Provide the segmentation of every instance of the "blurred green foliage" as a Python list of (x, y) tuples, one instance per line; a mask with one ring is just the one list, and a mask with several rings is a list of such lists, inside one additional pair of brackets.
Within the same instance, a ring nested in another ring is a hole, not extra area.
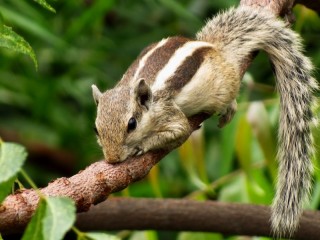
[(1, 188), (0, 195), (0, 204), (4, 200), (7, 195), (11, 192), (13, 184), (17, 176), (17, 175), (26, 159), (27, 154), (25, 149), (23, 146), (13, 143), (4, 143), (0, 138), (0, 190)]
[[(239, 1), (207, 0), (144, 0), (140, 1), (108, 0), (74, 0), (49, 2), (57, 12), (45, 11), (32, 0), (0, 0), (0, 12), (4, 23), (26, 39), (33, 48), (38, 60), (38, 72), (29, 58), (1, 48), (0, 83), (0, 135), (5, 140), (13, 140), (25, 144), (30, 154), (26, 168), (38, 185), (43, 186), (49, 181), (59, 176), (70, 175), (102, 157), (102, 153), (97, 144), (93, 130), (96, 109), (91, 94), (91, 84), (97, 84), (101, 90), (110, 88), (119, 80), (126, 69), (145, 46), (164, 37), (175, 35), (193, 37), (209, 17), (221, 10), (237, 4)], [(267, 56), (261, 53), (255, 60), (244, 78), (241, 92), (238, 98), (239, 110), (232, 122), (222, 130), (217, 128), (217, 119), (214, 117), (207, 121), (203, 129), (197, 132), (183, 147), (169, 155), (154, 168), (146, 179), (133, 185), (117, 195), (140, 197), (185, 197), (202, 200), (213, 199), (224, 201), (247, 202), (261, 204), (270, 204), (273, 197), (273, 186), (276, 176), (276, 150), (279, 103), (274, 84), (274, 80)], [(297, 20), (293, 28), (303, 36), (306, 47), (306, 54), (311, 57), (316, 67), (320, 67), (320, 20), (317, 14), (302, 7), (295, 7)], [(187, 233), (170, 233), (146, 231), (131, 233), (132, 239), (138, 235), (140, 239), (167, 239), (168, 233), (171, 238), (184, 239), (235, 239), (217, 234)], [(320, 171), (315, 174), (315, 186), (310, 208), (318, 208), (320, 197)], [(316, 146), (320, 147), (320, 135), (316, 128), (314, 131)], [(320, 79), (319, 73), (315, 72), (316, 78)], [(318, 115), (320, 109), (315, 109)]]

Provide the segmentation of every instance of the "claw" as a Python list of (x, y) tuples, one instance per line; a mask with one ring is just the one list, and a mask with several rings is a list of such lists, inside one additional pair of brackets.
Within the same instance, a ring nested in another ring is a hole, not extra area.
[(220, 116), (218, 126), (220, 128), (224, 127), (227, 124), (231, 121), (237, 109), (237, 103), (235, 99), (225, 110), (224, 112), (220, 113)]

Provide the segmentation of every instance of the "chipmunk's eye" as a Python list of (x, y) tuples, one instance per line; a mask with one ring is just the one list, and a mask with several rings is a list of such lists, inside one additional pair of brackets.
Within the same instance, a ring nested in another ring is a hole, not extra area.
[(133, 117), (129, 119), (128, 124), (128, 132), (129, 132), (135, 129), (137, 125), (137, 122), (135, 118)]
[(97, 137), (98, 135), (99, 137), (99, 133), (96, 127), (93, 128), (93, 129)]

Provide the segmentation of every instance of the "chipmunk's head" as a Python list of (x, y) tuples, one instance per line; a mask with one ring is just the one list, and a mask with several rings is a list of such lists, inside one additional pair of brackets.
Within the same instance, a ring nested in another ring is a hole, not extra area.
[(146, 132), (144, 126), (148, 120), (148, 112), (152, 103), (152, 95), (151, 90), (143, 78), (134, 83), (134, 86), (119, 86), (103, 93), (102, 94), (94, 84), (92, 87), (93, 93), (93, 97), (97, 106), (97, 117), (95, 123), (95, 129), (98, 140), (98, 142), (102, 148), (106, 161), (114, 163), (123, 161), (129, 157), (138, 155), (143, 153), (140, 147)]

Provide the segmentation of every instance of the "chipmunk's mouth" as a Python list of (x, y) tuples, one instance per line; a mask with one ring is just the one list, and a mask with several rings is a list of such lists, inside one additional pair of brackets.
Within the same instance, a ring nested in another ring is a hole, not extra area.
[(143, 150), (141, 148), (137, 147), (134, 149), (134, 153), (133, 156), (139, 156), (143, 154)]
[(114, 162), (122, 162), (131, 157), (136, 157), (142, 155), (144, 152), (142, 148), (138, 147), (133, 147), (135, 148), (124, 148), (122, 152), (122, 154), (120, 154), (120, 156), (117, 161)]

